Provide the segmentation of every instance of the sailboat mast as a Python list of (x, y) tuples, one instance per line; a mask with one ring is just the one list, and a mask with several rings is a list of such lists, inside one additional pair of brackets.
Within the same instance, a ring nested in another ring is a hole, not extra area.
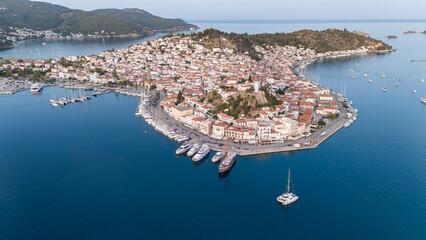
[(288, 179), (287, 192), (288, 194), (290, 191), (290, 168), (288, 174)]

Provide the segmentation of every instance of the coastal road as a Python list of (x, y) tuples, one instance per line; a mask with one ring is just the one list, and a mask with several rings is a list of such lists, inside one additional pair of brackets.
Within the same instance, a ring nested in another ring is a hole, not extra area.
[[(276, 144), (265, 145), (255, 144), (257, 145), (231, 143), (231, 146), (238, 155), (250, 155), (267, 153), (291, 151), (315, 148), (324, 141), (340, 129), (342, 128), (345, 123), (349, 120), (346, 116), (346, 110), (341, 102), (337, 101), (338, 107), (342, 112), (339, 117), (333, 120), (328, 120), (328, 124), (317, 131), (307, 138)], [(181, 133), (187, 135), (193, 139), (192, 142), (204, 142), (208, 143), (211, 149), (217, 151), (221, 151), (223, 147), (224, 141), (214, 139), (184, 125), (184, 124), (177, 121), (168, 115), (161, 109), (160, 104), (156, 106), (151, 106), (151, 111), (156, 121), (162, 122)], [(160, 98), (159, 102), (165, 97), (165, 93), (160, 93)], [(293, 147), (297, 143), (301, 143), (302, 147)], [(353, 114), (357, 116), (350, 105), (348, 105)], [(316, 142), (313, 144), (309, 141), (314, 138)], [(303, 146), (306, 142), (310, 145)], [(334, 94), (333, 94), (336, 98), (338, 97)]]

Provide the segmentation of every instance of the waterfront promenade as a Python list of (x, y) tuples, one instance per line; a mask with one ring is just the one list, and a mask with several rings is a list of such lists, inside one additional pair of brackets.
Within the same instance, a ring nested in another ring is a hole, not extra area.
[[(341, 108), (341, 113), (335, 120), (328, 120), (327, 125), (321, 128), (310, 136), (309, 137), (291, 141), (287, 141), (283, 143), (269, 144), (248, 144), (244, 143), (240, 144), (235, 143), (231, 143), (231, 146), (238, 156), (242, 156), (273, 153), (312, 149), (317, 147), (327, 139), (343, 127), (349, 120), (346, 116), (347, 110), (340, 101), (337, 101), (339, 110)], [(177, 121), (165, 113), (161, 108), (159, 104), (155, 106), (151, 106), (150, 110), (155, 119), (168, 125), (169, 127), (189, 136), (192, 139), (191, 142), (204, 142), (208, 143), (211, 149), (215, 151), (222, 151), (225, 142), (222, 140), (216, 140), (184, 125), (184, 124)], [(348, 104), (348, 108), (353, 115), (353, 117), (358, 117), (352, 106)], [(165, 97), (164, 93), (160, 93), (160, 101)], [(337, 99), (337, 94), (333, 94)], [(300, 145), (296, 148), (295, 144)]]

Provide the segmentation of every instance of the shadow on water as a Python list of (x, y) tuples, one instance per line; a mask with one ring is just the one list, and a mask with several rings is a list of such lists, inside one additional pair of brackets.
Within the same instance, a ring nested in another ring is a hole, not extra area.
[(193, 162), (193, 167), (196, 167), (207, 161), (210, 157), (210, 153), (208, 153), (202, 160), (195, 162)]

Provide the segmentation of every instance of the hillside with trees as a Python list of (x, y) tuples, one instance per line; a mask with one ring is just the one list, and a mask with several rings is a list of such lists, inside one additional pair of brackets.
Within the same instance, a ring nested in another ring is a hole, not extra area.
[(271, 34), (267, 33), (250, 35), (248, 34), (227, 33), (214, 29), (206, 29), (205, 31), (191, 34), (197, 40), (202, 40), (204, 45), (209, 48), (230, 48), (243, 53), (247, 53), (254, 58), (258, 59), (261, 57), (258, 52), (253, 47), (257, 45), (260, 46), (287, 46), (287, 45), (306, 48), (314, 50), (318, 53), (322, 53), (330, 51), (341, 51), (358, 49), (363, 46), (365, 47), (369, 47), (373, 50), (391, 50), (392, 47), (383, 42), (370, 37), (357, 34), (346, 30), (328, 29), (323, 31), (303, 30), (290, 33), (279, 33)]
[(25, 0), (0, 0), (0, 28), (7, 28), (11, 27), (20, 28), (26, 28), (40, 31), (45, 30), (52, 30), (56, 32), (72, 33), (93, 33), (103, 31), (111, 35), (131, 34), (144, 35), (152, 35), (156, 31), (162, 31), (185, 30), (191, 28), (197, 28), (196, 26), (186, 23), (180, 19), (165, 19), (151, 14), (143, 10), (138, 9), (110, 10), (96, 10), (91, 12), (80, 10), (71, 9), (58, 5), (48, 3)]

